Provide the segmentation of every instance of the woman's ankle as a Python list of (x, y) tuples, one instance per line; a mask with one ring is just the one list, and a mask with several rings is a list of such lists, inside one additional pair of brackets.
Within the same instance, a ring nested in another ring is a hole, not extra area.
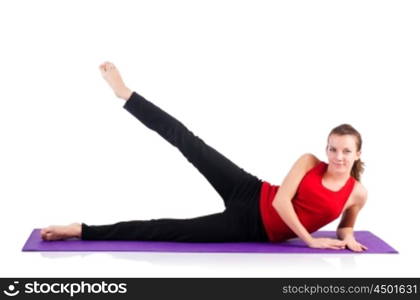
[(131, 96), (133, 92), (133, 91), (127, 88), (122, 89), (117, 95), (120, 98), (127, 101)]
[(72, 236), (77, 238), (81, 238), (82, 225), (79, 223), (74, 223), (70, 225), (74, 228), (72, 228)]

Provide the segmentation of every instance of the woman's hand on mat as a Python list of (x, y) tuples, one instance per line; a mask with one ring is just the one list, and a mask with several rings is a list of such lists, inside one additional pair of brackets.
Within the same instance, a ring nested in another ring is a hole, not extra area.
[(353, 238), (348, 238), (350, 239), (345, 239), (342, 241), (346, 242), (346, 246), (352, 251), (357, 252), (363, 252), (363, 251), (368, 249), (367, 247), (362, 244), (358, 242)]
[(326, 249), (324, 248), (333, 249), (338, 249), (336, 250), (344, 249), (346, 245), (346, 242), (341, 240), (329, 238), (313, 238), (309, 241), (308, 246), (312, 248), (317, 248)]

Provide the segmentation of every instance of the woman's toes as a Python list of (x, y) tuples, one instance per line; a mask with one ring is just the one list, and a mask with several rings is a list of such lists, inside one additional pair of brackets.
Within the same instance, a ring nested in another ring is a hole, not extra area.
[(48, 233), (44, 232), (41, 236), (43, 240), (47, 240)]
[(53, 238), (53, 233), (52, 232), (48, 232), (46, 235), (46, 240), (52, 240)]
[(54, 228), (52, 226), (48, 226), (48, 227), (42, 229), (41, 231), (41, 235), (42, 239), (47, 240), (51, 240), (54, 234)]
[(107, 72), (113, 69), (116, 69), (115, 65), (112, 63), (107, 61), (103, 63), (99, 66), (99, 67), (102, 72)]
[(41, 231), (41, 235), (45, 235), (49, 230), (49, 227), (45, 227), (47, 228), (42, 228)]
[(112, 64), (111, 62), (106, 62), (105, 66), (105, 70), (107, 71), (111, 70), (113, 65)]
[(71, 238), (76, 237), (80, 237), (81, 235), (81, 224), (77, 223), (71, 223), (71, 224), (64, 226), (50, 226), (41, 230), (41, 237), (46, 240), (58, 240)]
[(104, 75), (105, 77), (106, 72), (105, 67), (100, 67), (100, 71), (103, 77)]
[(43, 228), (41, 231), (41, 237), (44, 239), (48, 239), (46, 238), (50, 237), (51, 233), (51, 230), (50, 225), (49, 227)]

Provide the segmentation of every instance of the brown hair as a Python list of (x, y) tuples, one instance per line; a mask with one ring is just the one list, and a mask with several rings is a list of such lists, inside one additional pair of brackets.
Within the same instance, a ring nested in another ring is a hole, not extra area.
[[(356, 137), (356, 145), (357, 151), (361, 151), (362, 145), (362, 139), (360, 134), (355, 128), (348, 124), (342, 124), (332, 129), (328, 136), (329, 141), (329, 137), (333, 134), (340, 135), (351, 135), (355, 137)], [(365, 163), (360, 160), (362, 159), (359, 159), (354, 162), (351, 172), (351, 176), (353, 176), (356, 180), (360, 181), (361, 175), (364, 171), (364, 167)]]

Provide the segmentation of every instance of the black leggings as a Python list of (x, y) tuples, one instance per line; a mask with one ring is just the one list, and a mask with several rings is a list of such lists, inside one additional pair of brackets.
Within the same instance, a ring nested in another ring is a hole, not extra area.
[(209, 182), (223, 199), (226, 208), (223, 212), (187, 219), (175, 219), (169, 218), (159, 219), (126, 221), (108, 225), (87, 225), (83, 222), (81, 239), (86, 240), (143, 240), (166, 241), (201, 242), (268, 241), (261, 219), (259, 207), (259, 199), (262, 180), (240, 168), (197, 136), (179, 121), (134, 91), (123, 107), (133, 115), (146, 126), (156, 132), (180, 151), (198, 170)]

